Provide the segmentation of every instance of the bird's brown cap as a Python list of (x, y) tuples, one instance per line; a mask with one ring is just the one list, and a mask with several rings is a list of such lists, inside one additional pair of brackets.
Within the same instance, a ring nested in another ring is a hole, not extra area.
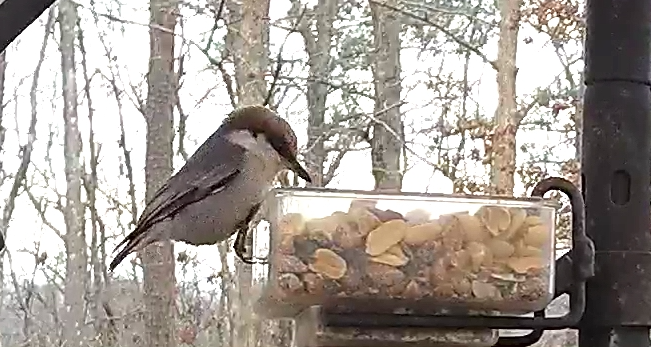
[(308, 174), (298, 163), (296, 159), (297, 153), (297, 139), (295, 134), (289, 123), (272, 110), (263, 106), (247, 106), (234, 110), (224, 121), (222, 128), (227, 131), (244, 130), (250, 131), (255, 138), (258, 134), (263, 134), (272, 147), (284, 158), (289, 162), (290, 168), (306, 181), (311, 182)]
[(224, 122), (224, 126), (230, 131), (237, 130), (247, 130), (252, 132), (254, 136), (262, 133), (265, 137), (282, 155), (281, 148), (290, 155), (297, 156), (297, 141), (295, 133), (289, 124), (275, 112), (263, 106), (247, 106), (235, 110), (228, 116)]

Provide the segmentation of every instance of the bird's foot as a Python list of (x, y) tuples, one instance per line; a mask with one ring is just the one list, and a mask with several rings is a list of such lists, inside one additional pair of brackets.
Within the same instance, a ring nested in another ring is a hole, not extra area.
[(235, 253), (241, 261), (247, 264), (253, 265), (254, 264), (266, 264), (268, 263), (265, 258), (252, 257), (246, 254), (246, 243), (245, 241), (247, 237), (248, 233), (248, 229), (242, 229), (238, 232), (233, 248)]
[(241, 261), (245, 263), (250, 265), (261, 264), (268, 264), (267, 260), (263, 258), (252, 257), (246, 256), (242, 254), (237, 254)]

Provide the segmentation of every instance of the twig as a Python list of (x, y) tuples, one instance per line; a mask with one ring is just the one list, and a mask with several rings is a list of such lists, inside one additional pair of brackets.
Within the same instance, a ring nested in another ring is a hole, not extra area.
[[(263, 107), (264, 106), (270, 105), (271, 102), (275, 93), (276, 86), (281, 74), (283, 63), (283, 58), (282, 56), (283, 50), (288, 40), (289, 36), (293, 33), (297, 32), (307, 10), (305, 6), (291, 29), (287, 32), (282, 44), (281, 45), (277, 57), (276, 68), (273, 74), (273, 79), (270, 87), (263, 103)], [(273, 105), (275, 106), (271, 108), (276, 108), (278, 105)]]
[(490, 65), (493, 69), (497, 71), (498, 67), (495, 61), (491, 60), (482, 52), (476, 47), (474, 47), (470, 44), (461, 39), (445, 28), (446, 27), (441, 26), (422, 16), (417, 15), (405, 10), (401, 9), (382, 1), (372, 0), (368, 1), (378, 5), (392, 10), (402, 14), (413, 19), (419, 20), (429, 25), (430, 25), (449, 37), (455, 42), (462, 47), (474, 53), (486, 63)]
[(9, 196), (3, 209), (2, 216), (2, 222), (0, 225), (0, 235), (4, 245), (7, 235), (8, 225), (15, 208), (15, 200), (18, 195), (19, 190), (25, 180), (27, 171), (31, 160), (31, 156), (33, 149), (33, 145), (36, 139), (37, 108), (37, 94), (38, 84), (43, 63), (45, 59), (45, 54), (51, 29), (54, 24), (54, 8), (51, 8), (48, 14), (42, 41), (39, 57), (32, 80), (32, 85), (30, 91), (31, 117), (28, 132), (27, 143), (20, 148), (21, 156), (21, 162), (14, 176), (14, 180), (10, 190)]

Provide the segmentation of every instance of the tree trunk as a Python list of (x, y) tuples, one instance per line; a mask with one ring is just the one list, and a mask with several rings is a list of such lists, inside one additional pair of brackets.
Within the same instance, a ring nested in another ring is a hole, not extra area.
[[(242, 0), (239, 4), (235, 1), (227, 2), (230, 23), (227, 43), (229, 52), (232, 56), (235, 67), (235, 80), (237, 88), (237, 101), (238, 107), (250, 105), (259, 105), (264, 102), (268, 94), (265, 76), (268, 70), (269, 60), (268, 46), (269, 38), (269, 0)], [(236, 259), (235, 268), (238, 283), (231, 296), (233, 300), (233, 317), (231, 322), (233, 330), (233, 346), (242, 347), (255, 347), (260, 337), (260, 321), (254, 321), (251, 298), (252, 270), (250, 266)], [(250, 237), (246, 240), (247, 248), (251, 250), (252, 240)]]
[(95, 140), (94, 123), (94, 107), (93, 100), (91, 96), (91, 80), (88, 69), (86, 47), (80, 19), (76, 22), (78, 43), (81, 56), (81, 63), (84, 85), (83, 90), (87, 105), (89, 127), (88, 140), (89, 166), (90, 172), (84, 182), (85, 193), (88, 201), (87, 204), (90, 214), (91, 243), (89, 253), (89, 269), (92, 274), (92, 284), (89, 284), (89, 293), (92, 299), (90, 306), (90, 314), (95, 330), (95, 336), (102, 336), (102, 326), (104, 311), (103, 313), (101, 296), (103, 289), (103, 265), (107, 259), (101, 258), (102, 241), (100, 238), (100, 217), (98, 213), (97, 206), (98, 171), (97, 144)]
[(229, 50), (234, 62), (236, 87), (237, 87), (238, 107), (262, 104), (266, 98), (268, 93), (265, 78), (267, 74), (269, 62), (268, 44), (269, 40), (269, 0), (256, 1), (252, 0), (243, 0), (239, 1), (227, 1), (230, 23), (234, 23), (229, 26)]
[[(331, 71), (331, 48), (334, 31), (333, 24), (337, 14), (339, 0), (320, 0), (315, 7), (316, 23), (316, 38), (311, 29), (313, 23), (303, 18), (304, 22), (299, 24), (299, 30), (303, 38), (308, 57), (309, 73), (307, 88), (307, 103), (309, 112), (307, 133), (308, 139), (306, 147), (310, 149), (305, 155), (306, 168), (312, 175), (313, 181), (311, 186), (322, 187), (327, 184), (324, 175), (327, 154), (324, 147), (326, 101), (328, 92), (327, 82)], [(299, 1), (295, 1), (292, 11), (296, 16), (300, 16), (302, 9)]]
[(82, 141), (81, 135), (78, 125), (78, 115), (77, 111), (78, 95), (76, 80), (75, 45), (77, 14), (76, 5), (68, 0), (62, 0), (59, 5), (60, 42), (63, 100), (65, 173), (67, 186), (66, 191), (66, 203), (64, 209), (64, 218), (66, 227), (65, 244), (67, 257), (66, 262), (63, 327), (63, 337), (65, 346), (87, 346), (83, 335), (85, 316), (84, 311), (87, 269), (87, 248), (83, 220), (85, 211), (81, 196), (82, 179), (84, 174), (81, 161)]
[(517, 70), (516, 59), (520, 18), (520, 9), (522, 5), (522, 0), (498, 0), (501, 18), (499, 29), (500, 33), (496, 65), (497, 69), (498, 103), (495, 118), (495, 129), (492, 139), (492, 144), (490, 182), (490, 193), (501, 195), (513, 195), (514, 181), (514, 175), (516, 164), (516, 135), (520, 118), (516, 101), (516, 80)]
[[(374, 2), (370, 2), (374, 36), (374, 51), (371, 56), (375, 90), (375, 104), (373, 126), (373, 136), (371, 140), (372, 172), (375, 179), (375, 189), (383, 191), (400, 191), (402, 186), (401, 156), (404, 144), (404, 132), (401, 112), (399, 106), (401, 102), (400, 96), (401, 90), (400, 40), (401, 24), (396, 12)], [(388, 1), (387, 5), (397, 7), (396, 1)]]
[[(173, 172), (173, 110), (175, 97), (174, 48), (175, 42), (174, 31), (176, 26), (178, 11), (177, 1), (150, 0), (150, 50), (148, 80), (148, 92), (145, 113), (147, 128), (145, 174), (146, 178), (146, 200), (150, 200), (158, 189), (163, 185)], [(140, 255), (143, 265), (143, 284), (145, 307), (145, 346), (155, 347), (172, 347), (176, 345), (175, 332), (175, 263), (173, 253), (173, 246), (171, 242), (160, 242), (147, 247)]]

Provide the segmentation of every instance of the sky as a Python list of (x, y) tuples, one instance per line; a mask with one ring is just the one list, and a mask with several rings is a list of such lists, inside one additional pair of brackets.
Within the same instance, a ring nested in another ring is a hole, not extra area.
[[(185, 62), (188, 76), (181, 92), (185, 110), (189, 115), (187, 149), (189, 154), (216, 129), (230, 110), (230, 103), (223, 89), (213, 90), (220, 77), (207, 69), (208, 62), (194, 46), (190, 48), (190, 58)], [(124, 193), (127, 180), (118, 181), (121, 151), (116, 145), (119, 135), (116, 101), (100, 77), (109, 74), (108, 64), (103, 47), (98, 39), (100, 35), (90, 21), (84, 24), (90, 74), (94, 75), (92, 92), (95, 114), (96, 141), (102, 143), (102, 170), (100, 180), (115, 182)], [(111, 43), (112, 54), (117, 58), (113, 63), (120, 72), (120, 81), (127, 89), (129, 84), (144, 86), (143, 75), (147, 70), (148, 46), (147, 22), (149, 18), (146, 1), (131, 1), (122, 6), (121, 19), (126, 23), (124, 33), (116, 27), (105, 39)], [(7, 140), (7, 154), (16, 153), (15, 144), (24, 142), (30, 112), (29, 87), (43, 36), (44, 15), (24, 31), (8, 51), (9, 69), (7, 79), (8, 94), (16, 88), (17, 100), (12, 105), (20, 117), (10, 121), (18, 122), (23, 130), (19, 140), (11, 130)], [(52, 255), (62, 251), (63, 244), (59, 237), (45, 227), (24, 196), (19, 201), (11, 223), (8, 235), (8, 249), (12, 253), (14, 269), (17, 273), (30, 274), (33, 268), (33, 256), (19, 251), (40, 242), (40, 250)], [(62, 112), (59, 93), (60, 81), (59, 68), (60, 60), (55, 41), (50, 41), (38, 91), (38, 132), (36, 150), (33, 155), (33, 165), (40, 170), (46, 170), (44, 146), (47, 141), (48, 123), (61, 122)], [(519, 37), (533, 37), (533, 43), (519, 45), (518, 58), (518, 89), (521, 96), (540, 86), (547, 86), (562, 70), (553, 49), (546, 45), (547, 39), (529, 29), (523, 29)], [(141, 209), (144, 189), (144, 147), (145, 131), (144, 120), (134, 106), (126, 102), (123, 113), (128, 142), (134, 163), (136, 187)], [(373, 188), (373, 179), (370, 173), (368, 152), (353, 152), (346, 155), (337, 175), (329, 186), (333, 188), (369, 190)], [(412, 157), (414, 165), (404, 176), (403, 191), (449, 193), (453, 190), (451, 183), (440, 175), (433, 175), (429, 165)], [(493, 114), (497, 100), (494, 71), (485, 65), (475, 64), (470, 76), (480, 80), (479, 93), (476, 97), (486, 114)], [(307, 110), (298, 103), (286, 117), (296, 130), (300, 147), (306, 144), (305, 122)], [(406, 105), (401, 109), (410, 111), (409, 118), (436, 111), (430, 108), (416, 109), (427, 93), (422, 86), (412, 91), (405, 97)], [(207, 275), (220, 267), (214, 256), (214, 245), (189, 249), (196, 253), (202, 264), (201, 273)], [(407, 76), (405, 83), (413, 83), (418, 77), (415, 73), (417, 52), (406, 50), (402, 56), (403, 76)], [(204, 17), (193, 17), (183, 29), (186, 38), (195, 38), (213, 24)], [(44, 183), (40, 178), (41, 188), (34, 188), (33, 193), (53, 194), (52, 187), (64, 193), (65, 183), (63, 175), (58, 175), (56, 181)], [(302, 38), (297, 34), (289, 36), (283, 51), (290, 56), (303, 51)], [(289, 0), (271, 0), (271, 20), (285, 16), (290, 4)], [(63, 149), (56, 144), (52, 150), (52, 164), (54, 172), (63, 172)], [(546, 144), (560, 142), (558, 135), (542, 133), (527, 134), (537, 143)], [(80, 106), (80, 126), (85, 137), (88, 131), (87, 106), (84, 101)], [(58, 229), (64, 230), (63, 220), (59, 212), (51, 211), (47, 217)], [(91, 3), (87, 0), (81, 0), (79, 12), (84, 18), (91, 18)], [(495, 57), (497, 42), (491, 41), (484, 52), (490, 59)], [(287, 36), (279, 29), (272, 29), (272, 41), (280, 42)], [(17, 161), (10, 158), (5, 163), (5, 167), (15, 167)], [(367, 112), (372, 112), (373, 104), (369, 102), (363, 106)], [(176, 157), (175, 168), (180, 168), (183, 163), (182, 159)], [(108, 14), (107, 10), (97, 6), (99, 14)], [(189, 248), (177, 243), (177, 252)], [(518, 183), (518, 194), (522, 194), (522, 185)], [(38, 273), (37, 278), (39, 282), (46, 280)], [(130, 265), (117, 272), (124, 274)], [(568, 156), (572, 156), (572, 149), (567, 149)], [(191, 46), (197, 42), (187, 39)], [(112, 240), (109, 249), (116, 243)]]

